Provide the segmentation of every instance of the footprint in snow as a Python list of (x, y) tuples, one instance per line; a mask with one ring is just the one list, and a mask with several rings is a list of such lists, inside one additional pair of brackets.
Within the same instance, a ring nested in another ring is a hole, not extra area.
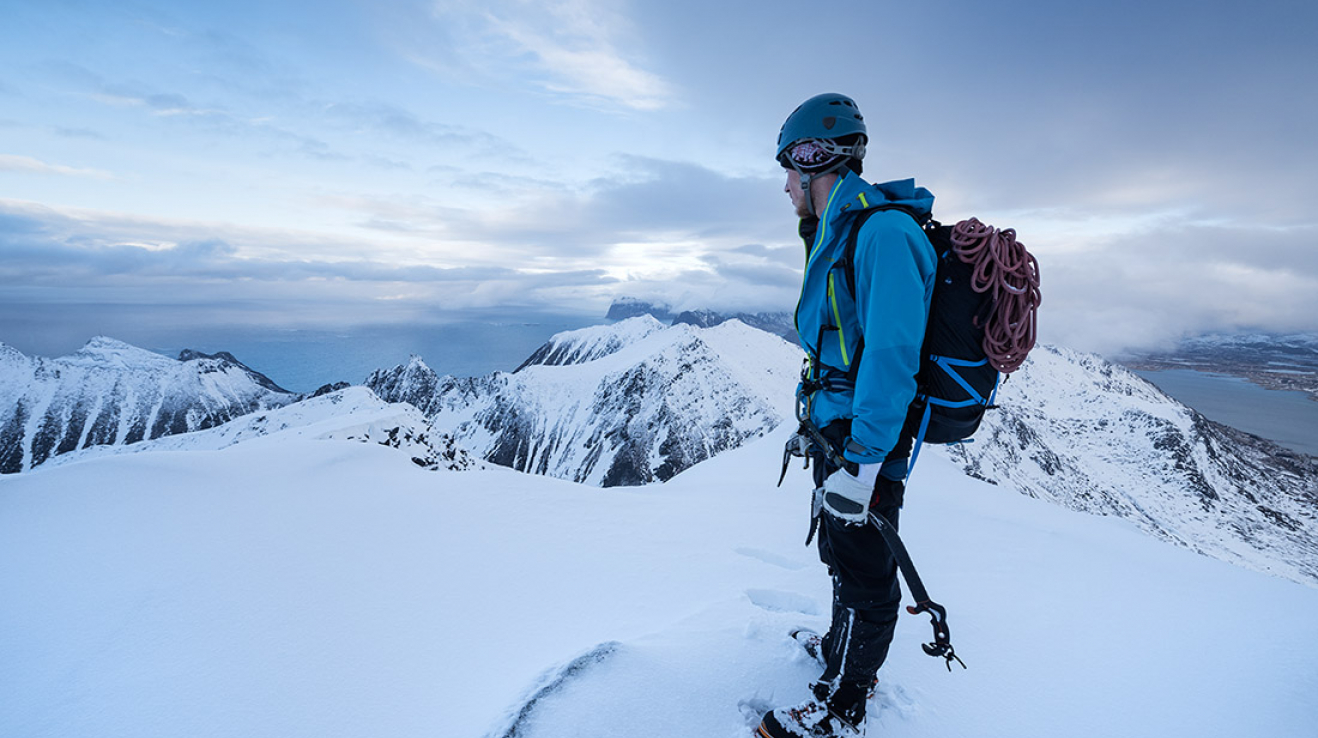
[(915, 714), (918, 708), (916, 701), (901, 685), (888, 684), (881, 680), (877, 692), (873, 700), (873, 708), (872, 713), (885, 714), (895, 714), (904, 719), (909, 718)]
[(762, 609), (773, 612), (779, 612), (798, 613), (808, 615), (820, 615), (820, 608), (814, 599), (800, 594), (778, 590), (756, 589), (748, 589), (745, 593), (750, 600), (752, 604)]
[(804, 564), (768, 550), (744, 547), (735, 549), (735, 553), (778, 567), (789, 570), (799, 570), (803, 568)]
[(755, 697), (739, 701), (738, 707), (748, 727), (752, 729), (756, 728), (760, 723), (765, 713), (777, 707), (769, 700)]

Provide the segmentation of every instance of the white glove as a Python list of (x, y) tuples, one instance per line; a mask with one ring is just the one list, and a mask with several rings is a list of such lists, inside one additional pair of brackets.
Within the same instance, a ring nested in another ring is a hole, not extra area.
[(826, 479), (820, 497), (823, 510), (848, 524), (862, 525), (868, 522), (869, 507), (876, 485), (880, 463), (859, 464), (858, 475), (853, 475), (844, 469), (837, 470)]

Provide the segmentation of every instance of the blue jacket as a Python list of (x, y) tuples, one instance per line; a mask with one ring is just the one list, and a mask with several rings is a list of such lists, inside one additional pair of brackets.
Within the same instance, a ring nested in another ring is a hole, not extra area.
[[(844, 452), (847, 459), (861, 463), (881, 463), (898, 442), (910, 402), (914, 399), (924, 332), (935, 281), (936, 255), (926, 235), (910, 216), (899, 210), (877, 211), (865, 221), (858, 238), (854, 260), (855, 294), (851, 294), (842, 264), (836, 264), (843, 256), (848, 236), (860, 211), (886, 202), (904, 205), (920, 213), (930, 213), (934, 196), (909, 179), (873, 185), (845, 170), (833, 187), (809, 249), (795, 320), (801, 344), (811, 358), (811, 379), (844, 381), (806, 396), (812, 421), (821, 429), (837, 419), (852, 418), (851, 437)], [(900, 458), (882, 472), (893, 478), (905, 477), (905, 460)], [(853, 389), (846, 380), (857, 360)]]

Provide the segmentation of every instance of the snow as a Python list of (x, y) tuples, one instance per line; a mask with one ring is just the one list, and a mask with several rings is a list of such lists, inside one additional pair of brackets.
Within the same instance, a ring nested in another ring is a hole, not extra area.
[(71, 355), (59, 358), (59, 362), (68, 366), (88, 367), (93, 369), (140, 370), (166, 372), (179, 362), (162, 355), (142, 349), (106, 336), (97, 336), (89, 340), (87, 344)]
[(1025, 493), (1088, 512), (1123, 516), (1154, 535), (1236, 564), (1318, 587), (1318, 475), (1312, 461), (1285, 457), (1266, 443), (1213, 425), (1133, 373), (1094, 356), (1052, 346), (1038, 346), (1018, 373), (1002, 385), (997, 398), (1000, 408), (988, 413), (973, 443), (950, 451), (976, 477), (1006, 483)]
[(664, 325), (650, 314), (625, 319), (615, 324), (592, 326), (556, 334), (518, 369), (541, 364), (554, 365), (578, 363), (598, 359), (618, 351), (664, 329)]
[[(829, 592), (823, 568), (805, 546), (808, 477), (798, 469), (774, 488), (786, 428), (690, 468), (662, 485), (604, 489), (497, 468), (464, 472), (425, 472), (398, 449), (334, 439), (325, 426), (368, 426), (399, 410), (356, 394), (343, 413), (219, 447), (214, 430), (196, 446), (143, 444), (144, 452), (89, 458), (0, 478), (0, 736), (479, 736), (549, 738), (640, 734), (746, 738), (756, 709), (801, 699), (818, 669), (785, 634), (793, 626), (825, 627)], [(902, 516), (903, 534), (930, 592), (948, 608), (953, 643), (970, 668), (950, 673), (918, 648), (930, 635), (927, 618), (904, 616), (870, 714), (870, 736), (1311, 736), (1318, 719), (1318, 590), (1223, 563), (1152, 538), (1123, 520), (1090, 516), (965, 477), (943, 453), (923, 456)], [(524, 711), (524, 701), (546, 685), (546, 673), (604, 645), (598, 657)]]
[(47, 462), (48, 466), (59, 466), (104, 456), (175, 450), (220, 450), (241, 442), (251, 442), (258, 438), (264, 439), (262, 443), (284, 443), (290, 438), (337, 439), (355, 439), (382, 435), (383, 429), (402, 427), (423, 433), (429, 426), (417, 408), (401, 403), (385, 403), (364, 387), (348, 388), (270, 411), (252, 413), (211, 429), (175, 435), (124, 446), (97, 446), (58, 456)]

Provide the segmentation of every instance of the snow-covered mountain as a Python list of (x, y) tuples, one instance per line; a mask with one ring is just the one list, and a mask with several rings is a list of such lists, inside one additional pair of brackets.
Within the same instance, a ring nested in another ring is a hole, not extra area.
[(1318, 582), (1318, 458), (1296, 454), (1273, 443), (1211, 421), (1175, 401), (1132, 372), (1094, 356), (1052, 347), (1037, 347), (1021, 371), (1004, 384), (998, 395), (999, 410), (989, 412), (973, 443), (952, 447), (950, 452), (970, 475), (1086, 512), (1123, 517), (1155, 535), (1209, 555), (1315, 586)]
[(610, 326), (594, 326), (557, 334), (533, 353), (515, 372), (530, 366), (557, 366), (584, 363), (610, 355), (655, 333), (664, 329), (664, 324), (650, 314), (643, 314)]
[(766, 312), (750, 313), (742, 311), (723, 312), (705, 308), (700, 308), (674, 312), (670, 305), (628, 297), (621, 297), (613, 301), (607, 313), (607, 320), (619, 320), (648, 315), (665, 325), (685, 324), (707, 328), (735, 319), (748, 325), (780, 336), (791, 343), (798, 343), (798, 338), (795, 328), (794, 314), (790, 312)]
[[(813, 549), (802, 545), (809, 504), (808, 475), (795, 469), (782, 489), (773, 488), (787, 426), (650, 488), (605, 490), (499, 468), (434, 474), (380, 445), (275, 433), (212, 451), (155, 449), (0, 476), (0, 734), (8, 738), (229, 736), (347, 738), (613, 738), (644, 732), (661, 736), (749, 738), (762, 710), (803, 700), (820, 669), (787, 634), (794, 627), (825, 628), (830, 608), (830, 582)], [(1310, 738), (1318, 721), (1318, 591), (1171, 547), (1113, 519), (1081, 514), (970, 478), (938, 453), (923, 461), (902, 518), (902, 535), (932, 595), (947, 608), (953, 643), (970, 668), (951, 673), (919, 648), (931, 635), (928, 618), (903, 614), (868, 712), (868, 736), (889, 738), (1100, 738), (1148, 736)], [(344, 397), (335, 424), (368, 426), (382, 418), (379, 407)], [(139, 445), (145, 447), (208, 435), (197, 432)]]
[[(1096, 356), (1039, 346), (1023, 369), (1005, 383), (975, 442), (946, 450), (970, 475), (1081, 511), (1126, 518), (1150, 533), (1205, 554), (1312, 585), (1318, 583), (1318, 461), (1207, 420), (1132, 373)], [(467, 380), (436, 376), (421, 360), (372, 375), (367, 384), (388, 401), (412, 403), (478, 457), (524, 471), (606, 486), (638, 484), (666, 479), (700, 461), (759, 436), (791, 417), (791, 395), (800, 355), (795, 348), (735, 321), (704, 329), (681, 324), (666, 328), (648, 315), (619, 323), (559, 334), (515, 373)]]
[(799, 367), (801, 351), (777, 337), (732, 320), (709, 330), (685, 325), (666, 327), (648, 315), (617, 323), (558, 334), (514, 373), (498, 373), (482, 378), (440, 377), (415, 356), (409, 364), (373, 373), (365, 384), (388, 402), (409, 402), (422, 410), (436, 427), (451, 431), (465, 447), (486, 460), (523, 471), (604, 486), (633, 485), (666, 480), (697, 463), (769, 432), (791, 416), (792, 390)]
[[(360, 388), (297, 404), (286, 415), (266, 412), (298, 399), (228, 356), (187, 355), (176, 361), (107, 339), (95, 339), (72, 357), (34, 360), (0, 344), (0, 458), (6, 471), (28, 470), (58, 454), (105, 445), (116, 446), (218, 426), (202, 447), (219, 448), (233, 441), (315, 423), (322, 413), (360, 412), (372, 402), (383, 419), (359, 438), (407, 448), (419, 465), (461, 469), (481, 461), (598, 486), (626, 486), (666, 480), (700, 462), (766, 434), (789, 420), (800, 351), (776, 337), (733, 320), (711, 328), (664, 326), (649, 315), (556, 335), (514, 372), (467, 379), (439, 376), (417, 358), (395, 369), (376, 371), (366, 382), (380, 400)], [(946, 450), (967, 473), (1077, 510), (1125, 518), (1156, 536), (1224, 560), (1313, 585), (1318, 581), (1318, 461), (1213, 422), (1177, 403), (1134, 374), (1095, 356), (1040, 346), (1022, 370), (1004, 385), (975, 442)], [(411, 417), (387, 403), (407, 403), (420, 410)], [(182, 438), (161, 448), (197, 448)]]
[(0, 344), (0, 474), (30, 470), (54, 456), (98, 445), (118, 445), (209, 428), (254, 411), (283, 406), (298, 398), (227, 354), (207, 355), (185, 350), (177, 361), (106, 337), (96, 337), (72, 355), (54, 359), (27, 356), (7, 345)]
[(49, 459), (44, 466), (55, 467), (102, 457), (165, 451), (219, 451), (240, 443), (281, 445), (295, 439), (344, 440), (373, 443), (400, 450), (416, 465), (425, 469), (458, 471), (483, 468), (484, 464), (460, 447), (451, 434), (435, 430), (415, 406), (404, 403), (386, 403), (365, 387), (355, 386), (333, 390), (275, 409), (250, 413), (210, 429), (167, 436), (128, 445), (101, 445), (75, 451)]
[(673, 319), (672, 324), (687, 324), (699, 327), (712, 327), (730, 320), (738, 320), (748, 325), (778, 335), (794, 345), (800, 341), (796, 331), (794, 314), (789, 312), (725, 313), (707, 309), (683, 311)]

